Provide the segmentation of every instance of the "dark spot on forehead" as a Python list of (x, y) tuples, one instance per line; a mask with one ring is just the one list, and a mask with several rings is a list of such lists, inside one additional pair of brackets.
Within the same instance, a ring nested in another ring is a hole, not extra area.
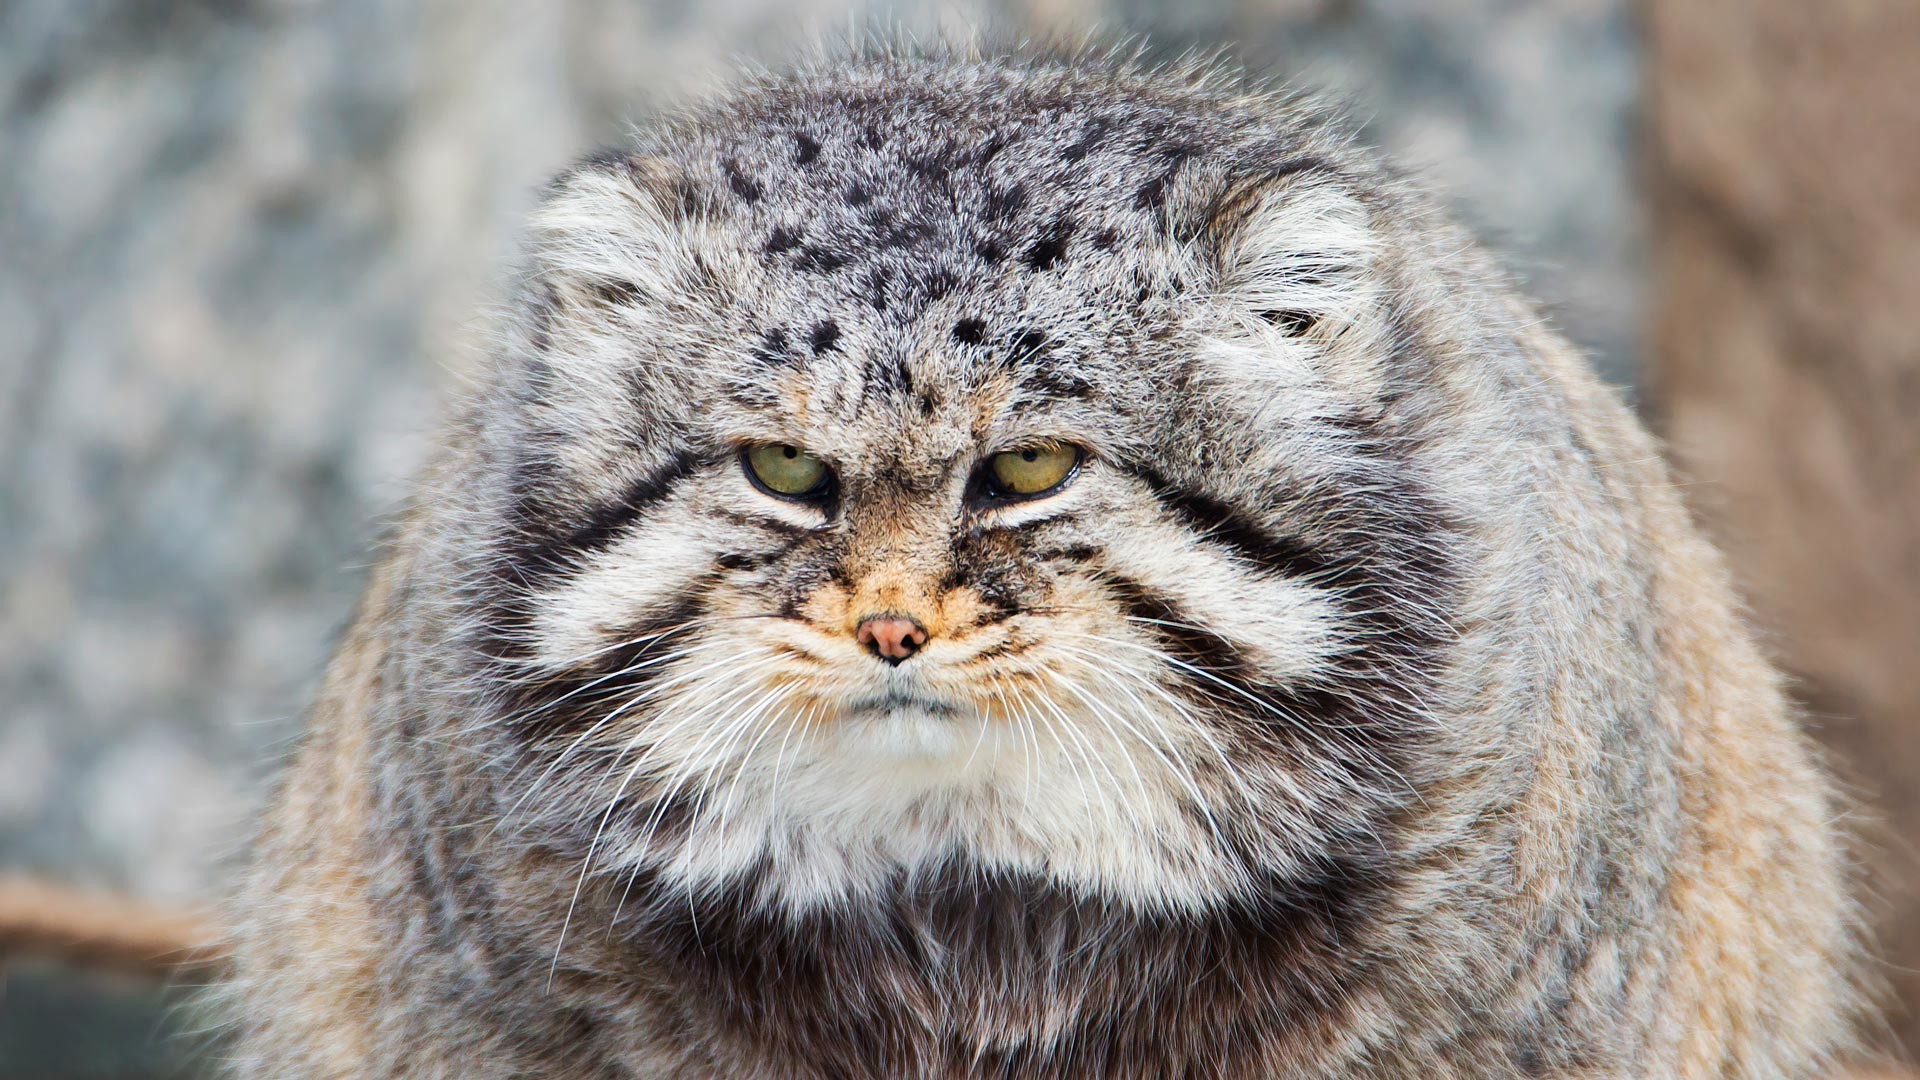
[(1017, 331), (1011, 339), (1011, 349), (1009, 359), (1016, 362), (1031, 358), (1046, 350), (1049, 343), (1048, 335), (1037, 329), (1028, 328)]
[(924, 299), (930, 302), (942, 298), (956, 290), (961, 284), (955, 274), (945, 269), (939, 269), (927, 274), (922, 285), (922, 292)]
[(868, 303), (876, 312), (885, 313), (889, 307), (889, 289), (891, 282), (890, 272), (884, 267), (875, 267), (868, 273), (863, 290)]
[(985, 338), (985, 324), (983, 320), (976, 318), (965, 318), (956, 322), (952, 329), (952, 335), (955, 340), (966, 345), (979, 345)]
[(1135, 206), (1140, 209), (1157, 210), (1163, 206), (1167, 190), (1184, 164), (1198, 153), (1198, 148), (1190, 143), (1181, 142), (1168, 145), (1158, 153), (1164, 163), (1158, 173), (1138, 189), (1135, 200)]
[(864, 184), (854, 183), (847, 188), (844, 197), (849, 206), (859, 207), (865, 205), (873, 199), (872, 193)]
[(731, 158), (722, 163), (722, 168), (731, 189), (739, 198), (748, 203), (755, 203), (760, 199), (762, 192), (760, 185), (742, 171), (737, 161)]
[(846, 255), (841, 252), (813, 245), (809, 245), (801, 249), (793, 265), (802, 270), (815, 273), (830, 273), (838, 269), (848, 261)]
[(949, 159), (945, 150), (925, 154), (909, 156), (905, 161), (909, 170), (924, 180), (936, 182), (946, 179), (950, 166)]
[(1016, 183), (1011, 185), (990, 189), (986, 196), (984, 208), (988, 220), (994, 222), (1002, 222), (1017, 215), (1027, 202), (1027, 193), (1023, 185)]
[(912, 375), (904, 356), (890, 352), (876, 357), (869, 367), (869, 380), (867, 390), (872, 391), (876, 390), (903, 398), (911, 393), (914, 386)]
[(800, 243), (802, 235), (800, 230), (785, 226), (775, 228), (764, 247), (769, 254), (780, 254), (793, 249)]
[(897, 226), (889, 230), (881, 239), (881, 246), (892, 248), (912, 246), (934, 238), (935, 230), (931, 225), (916, 222)]
[(978, 168), (984, 168), (1006, 147), (1008, 140), (1004, 133), (997, 131), (990, 135), (974, 152), (972, 164)]
[(1166, 189), (1173, 177), (1173, 171), (1169, 170), (1158, 175), (1141, 185), (1137, 192), (1135, 202), (1136, 208), (1144, 210), (1158, 210), (1164, 203)]
[(812, 350), (816, 355), (832, 350), (836, 347), (841, 333), (839, 328), (833, 320), (826, 320), (817, 324), (811, 332), (809, 342)]
[(793, 359), (788, 347), (788, 335), (784, 329), (776, 327), (765, 332), (758, 343), (752, 348), (751, 353), (755, 360), (768, 366), (783, 366), (790, 365)]
[(796, 137), (796, 146), (795, 163), (801, 165), (811, 164), (818, 156), (821, 148), (819, 142), (811, 136), (805, 133), (798, 133)]
[(1046, 271), (1056, 265), (1065, 254), (1073, 231), (1073, 222), (1064, 215), (1055, 219), (1027, 250), (1022, 259), (1033, 271)]
[(975, 252), (983, 260), (992, 264), (997, 264), (1004, 259), (1005, 253), (1000, 244), (990, 240), (983, 240), (976, 245)]
[(1077, 162), (1085, 158), (1095, 145), (1103, 139), (1110, 128), (1110, 122), (1104, 118), (1096, 118), (1087, 124), (1079, 138), (1072, 144), (1063, 149), (1061, 156), (1066, 162)]

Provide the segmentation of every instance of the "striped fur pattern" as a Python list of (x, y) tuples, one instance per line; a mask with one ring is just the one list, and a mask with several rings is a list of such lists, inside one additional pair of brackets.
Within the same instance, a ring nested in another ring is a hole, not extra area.
[[(871, 56), (762, 80), (569, 170), (533, 219), (527, 268), (491, 374), (451, 432), (343, 648), (258, 848), (235, 992), (243, 1076), (759, 1078), (1802, 1077), (1844, 1042), (1850, 926), (1833, 796), (1644, 433), (1459, 234), (1399, 177), (1302, 104), (1107, 60)], [(743, 449), (797, 446), (827, 463), (831, 482), (807, 499), (780, 498), (747, 475)], [(1070, 446), (1077, 468), (1042, 497), (1011, 498), (988, 477), (995, 453)], [(860, 643), (863, 618), (912, 618), (926, 642), (895, 664)]]

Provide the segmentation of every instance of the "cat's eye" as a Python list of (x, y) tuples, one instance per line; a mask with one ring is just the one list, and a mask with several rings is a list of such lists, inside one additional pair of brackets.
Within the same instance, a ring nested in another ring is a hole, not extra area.
[(762, 444), (747, 448), (742, 454), (745, 470), (758, 487), (771, 494), (788, 499), (812, 499), (825, 494), (831, 482), (831, 472), (820, 458), (797, 447), (785, 444)]
[(988, 461), (987, 477), (989, 493), (999, 498), (1031, 498), (1046, 494), (1060, 487), (1071, 477), (1081, 460), (1081, 450), (1068, 444), (1011, 450), (994, 454)]

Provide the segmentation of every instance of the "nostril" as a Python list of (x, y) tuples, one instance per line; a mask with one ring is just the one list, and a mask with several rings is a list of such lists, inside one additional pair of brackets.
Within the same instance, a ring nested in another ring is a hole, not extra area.
[(860, 622), (856, 631), (856, 639), (883, 660), (896, 665), (914, 654), (927, 639), (927, 632), (917, 621), (907, 617), (883, 615), (867, 617)]

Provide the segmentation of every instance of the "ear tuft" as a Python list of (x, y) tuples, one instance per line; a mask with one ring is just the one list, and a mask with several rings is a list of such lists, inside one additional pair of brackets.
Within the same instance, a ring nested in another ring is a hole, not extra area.
[(1236, 185), (1217, 201), (1209, 229), (1214, 241), (1222, 295), (1285, 337), (1300, 337), (1317, 328), (1336, 333), (1365, 317), (1375, 304), (1371, 270), (1379, 246), (1364, 204), (1323, 173), (1304, 168)]
[(532, 219), (531, 241), (536, 273), (546, 281), (562, 306), (631, 310), (672, 294), (673, 282), (687, 261), (679, 255), (681, 223), (692, 205), (691, 188), (678, 169), (666, 162), (641, 155), (620, 153), (598, 155), (560, 177)]
[[(1230, 186), (1212, 202), (1205, 229), (1216, 269), (1214, 322), (1205, 335), (1211, 369), (1248, 393), (1248, 407), (1264, 413), (1279, 408), (1312, 411), (1315, 386), (1348, 400), (1369, 398), (1380, 387), (1385, 320), (1378, 264), (1383, 241), (1372, 225), (1367, 205), (1318, 161), (1303, 158)], [(1274, 395), (1278, 386), (1288, 387), (1288, 394)]]

